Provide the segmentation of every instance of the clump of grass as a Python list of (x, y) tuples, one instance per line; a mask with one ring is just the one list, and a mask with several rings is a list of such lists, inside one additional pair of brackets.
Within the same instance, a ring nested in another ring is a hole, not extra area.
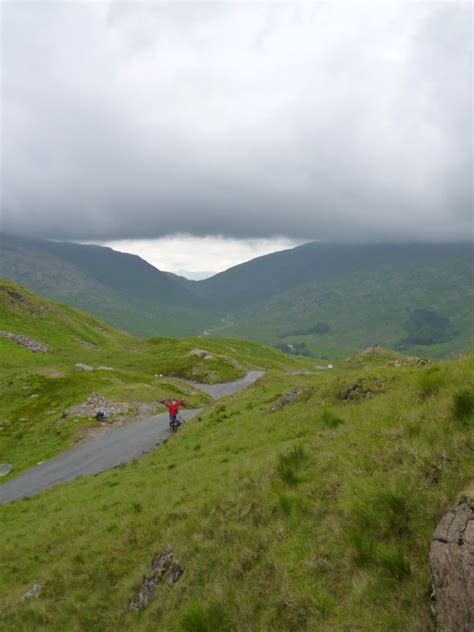
[(137, 502), (132, 502), (132, 509), (133, 513), (140, 513), (142, 512), (143, 508), (141, 504)]
[(474, 417), (474, 391), (467, 389), (463, 389), (453, 394), (452, 411), (454, 419), (464, 424)]
[(437, 393), (440, 389), (444, 381), (444, 377), (438, 366), (432, 367), (426, 370), (421, 375), (418, 381), (418, 386), (420, 390), (420, 394), (422, 398), (427, 398)]
[(290, 515), (293, 509), (293, 499), (288, 495), (284, 493), (280, 493), (279, 495), (278, 493), (278, 503), (280, 508), (284, 514), (289, 515)]
[(281, 480), (291, 486), (294, 486), (298, 484), (300, 480), (296, 473), (296, 471), (300, 466), (305, 457), (303, 449), (299, 446), (294, 446), (291, 451), (278, 455), (278, 461), (277, 470)]
[[(414, 508), (414, 502), (407, 492), (394, 489), (384, 489), (375, 491), (365, 490), (354, 506), (351, 513), (350, 528), (354, 530), (354, 535), (350, 537), (358, 553), (364, 558), (368, 543), (363, 539), (362, 534), (369, 533), (375, 538), (379, 540), (389, 537), (402, 537), (410, 534)], [(361, 536), (356, 535), (360, 532)]]
[(372, 561), (374, 557), (376, 543), (373, 537), (367, 529), (358, 529), (350, 530), (350, 542), (354, 549), (355, 553), (355, 562), (359, 565), (365, 565)]
[(420, 423), (418, 422), (410, 422), (408, 423), (407, 423), (405, 428), (407, 437), (410, 439), (413, 439), (419, 437), (421, 433), (422, 427)]
[(399, 581), (410, 575), (411, 571), (409, 562), (403, 550), (397, 544), (384, 544), (379, 547), (376, 554), (376, 560), (379, 564), (389, 576)]
[(380, 493), (377, 500), (381, 511), (382, 522), (388, 529), (392, 533), (399, 535), (403, 535), (409, 532), (411, 517), (413, 512), (413, 508), (408, 495), (404, 493), (388, 490)]
[(345, 421), (334, 413), (330, 408), (324, 408), (321, 413), (321, 419), (325, 425), (331, 428), (336, 428), (341, 425), (345, 423)]
[(206, 605), (200, 601), (196, 601), (187, 606), (180, 619), (180, 627), (183, 632), (230, 632), (231, 628), (230, 621), (223, 605), (219, 603), (213, 603)]

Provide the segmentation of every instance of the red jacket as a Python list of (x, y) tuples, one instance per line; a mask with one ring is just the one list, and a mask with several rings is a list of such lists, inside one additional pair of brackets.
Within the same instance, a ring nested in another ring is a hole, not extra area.
[(178, 400), (175, 404), (169, 403), (171, 404), (165, 404), (165, 405), (169, 410), (169, 412), (170, 416), (174, 416), (178, 413), (180, 406), (184, 406), (184, 404), (183, 400)]

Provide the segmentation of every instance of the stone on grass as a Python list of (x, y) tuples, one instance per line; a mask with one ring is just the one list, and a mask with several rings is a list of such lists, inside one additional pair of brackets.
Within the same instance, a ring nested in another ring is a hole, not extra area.
[(0, 331), (0, 336), (1, 336), (14, 342), (24, 348), (35, 353), (46, 353), (49, 349), (48, 345), (26, 337), (24, 336), (5, 331)]
[(153, 598), (159, 585), (166, 581), (170, 586), (176, 583), (183, 573), (183, 569), (174, 559), (173, 551), (165, 553), (158, 553), (153, 560), (152, 565), (152, 572), (150, 576), (144, 576), (140, 585), (137, 596), (129, 601), (129, 609), (133, 611), (141, 611), (145, 609)]
[(0, 464), (0, 477), (6, 476), (7, 475), (11, 472), (13, 468), (12, 465), (8, 464)]
[(296, 399), (302, 395), (302, 389), (298, 387), (295, 387), (280, 399), (277, 404), (273, 405), (270, 409), (270, 412), (274, 412), (279, 409), (281, 409), (292, 402)]
[(21, 597), (21, 601), (24, 602), (29, 600), (33, 598), (37, 598), (41, 593), (43, 590), (45, 586), (41, 583), (37, 583), (32, 586), (32, 588)]
[(77, 363), (74, 368), (78, 371), (83, 372), (89, 372), (93, 371), (93, 367), (81, 363)]

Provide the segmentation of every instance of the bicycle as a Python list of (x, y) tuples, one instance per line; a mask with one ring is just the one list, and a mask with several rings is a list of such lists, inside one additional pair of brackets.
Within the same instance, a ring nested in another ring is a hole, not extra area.
[(170, 431), (174, 433), (175, 433), (184, 422), (184, 421), (178, 412), (174, 417), (174, 418), (170, 420), (169, 425)]

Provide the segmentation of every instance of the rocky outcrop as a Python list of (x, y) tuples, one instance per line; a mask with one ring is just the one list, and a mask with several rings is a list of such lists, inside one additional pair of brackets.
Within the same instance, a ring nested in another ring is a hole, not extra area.
[(106, 399), (101, 395), (97, 393), (93, 393), (87, 400), (85, 403), (73, 407), (67, 410), (63, 413), (63, 417), (93, 417), (100, 411), (104, 412), (107, 416), (111, 417), (118, 414), (126, 414), (129, 410), (129, 403), (116, 403)]
[(342, 387), (338, 394), (338, 399), (345, 401), (357, 401), (363, 399), (369, 399), (373, 397), (375, 392), (380, 391), (383, 387), (383, 383), (380, 379), (376, 378), (362, 377), (354, 383)]
[(436, 620), (437, 628), (441, 632), (472, 632), (474, 627), (474, 495), (464, 495), (455, 507), (444, 515), (433, 536), (430, 554), (430, 561), (432, 580), (432, 610)]
[(152, 572), (150, 576), (144, 576), (140, 585), (137, 596), (130, 600), (129, 608), (133, 611), (140, 611), (145, 609), (153, 598), (159, 585), (165, 581), (170, 585), (175, 584), (179, 579), (183, 573), (183, 569), (178, 562), (174, 561), (174, 555), (171, 550), (170, 552), (157, 554), (153, 560), (152, 565)]
[(430, 365), (431, 361), (427, 359), (423, 358), (414, 357), (412, 358), (408, 358), (401, 360), (396, 360), (388, 364), (389, 367), (395, 367), (395, 368), (411, 366), (423, 366)]
[(35, 353), (46, 353), (49, 349), (48, 345), (26, 337), (21, 335), (13, 334), (13, 333), (1, 330), (0, 335), (1, 336), (14, 342), (24, 348)]
[(295, 387), (285, 395), (274, 405), (270, 408), (270, 412), (275, 412), (276, 410), (280, 410), (292, 402), (296, 399), (302, 395), (302, 389), (298, 387)]

